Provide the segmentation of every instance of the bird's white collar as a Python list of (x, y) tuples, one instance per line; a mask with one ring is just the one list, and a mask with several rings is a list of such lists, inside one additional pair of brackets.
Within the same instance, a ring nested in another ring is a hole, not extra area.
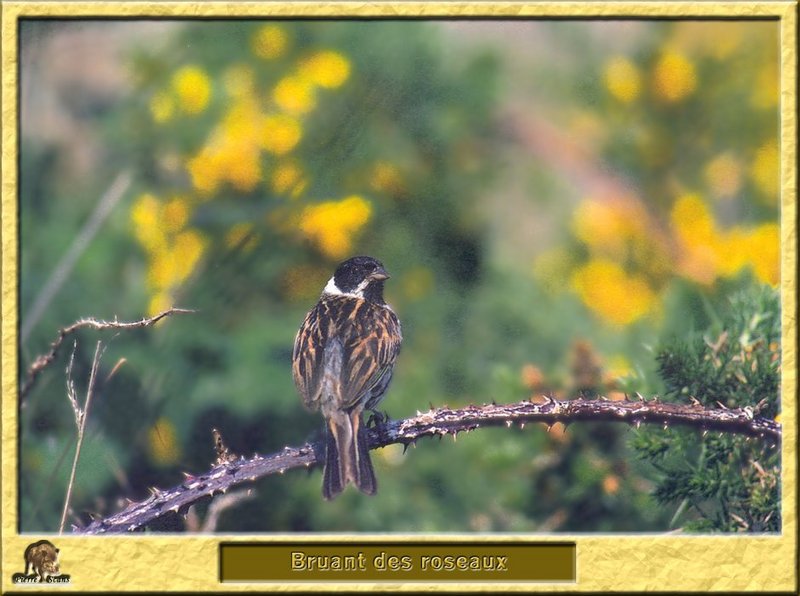
[(364, 292), (371, 279), (366, 279), (351, 292), (344, 292), (336, 285), (334, 276), (327, 283), (323, 291), (323, 294), (354, 297), (355, 298), (364, 299)]

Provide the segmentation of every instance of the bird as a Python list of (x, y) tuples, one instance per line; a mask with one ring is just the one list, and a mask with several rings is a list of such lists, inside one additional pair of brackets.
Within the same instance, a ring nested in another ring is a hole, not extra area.
[(322, 493), (326, 500), (334, 499), (350, 482), (364, 494), (373, 495), (377, 492), (377, 483), (370, 457), (362, 414), (366, 409), (376, 413), (391, 380), (402, 341), (401, 325), (394, 311), (383, 299), (384, 283), (390, 277), (380, 260), (367, 256), (355, 256), (341, 263), (325, 286), (317, 303), (307, 314), (296, 335), (292, 355), (293, 378), (305, 408), (311, 412), (319, 410), (325, 421), (325, 454)]

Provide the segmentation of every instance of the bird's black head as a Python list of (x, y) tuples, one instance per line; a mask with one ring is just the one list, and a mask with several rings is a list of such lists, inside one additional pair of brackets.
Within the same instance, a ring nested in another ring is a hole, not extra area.
[(337, 267), (333, 277), (328, 283), (324, 293), (349, 295), (371, 301), (380, 304), (384, 304), (383, 293), (384, 282), (389, 276), (381, 262), (371, 257), (363, 256), (358, 256), (346, 260)]

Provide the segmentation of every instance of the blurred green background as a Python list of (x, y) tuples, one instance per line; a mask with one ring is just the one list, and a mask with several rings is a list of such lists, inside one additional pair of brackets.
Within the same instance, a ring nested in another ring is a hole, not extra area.
[[(303, 443), (321, 430), (321, 417), (303, 411), (290, 376), (293, 335), (338, 262), (354, 254), (373, 254), (390, 270), (387, 298), (403, 322), (404, 346), (383, 408), (396, 419), (436, 406), (509, 401), (598, 390), (620, 400), (626, 392), (663, 393), (655, 354), (666, 338), (703, 330), (720, 317), (734, 291), (779, 283), (778, 23), (766, 21), (117, 21), (25, 21), (21, 25), (20, 258), (20, 375), (55, 338), (57, 330), (84, 316), (131, 321), (175, 305), (198, 310), (134, 332), (79, 334), (73, 376), (80, 395), (86, 388), (96, 338), (107, 342), (78, 470), (69, 522), (78, 524), (116, 511), (124, 502), (206, 470), (215, 458), (210, 430), (216, 426), (232, 451), (248, 456)], [(332, 503), (321, 500), (319, 468), (256, 481), (253, 496), (221, 512), (213, 530), (229, 532), (384, 531), (399, 532), (663, 532), (685, 520), (652, 497), (658, 472), (635, 456), (629, 439), (637, 432), (622, 425), (578, 424), (564, 428), (486, 429), (451, 440), (423, 440), (405, 454), (399, 445), (372, 452), (380, 489), (373, 499), (349, 490)], [(75, 443), (75, 423), (64, 385), (71, 339), (20, 406), (20, 530), (41, 532), (57, 530)], [(187, 519), (169, 517), (155, 530), (202, 530), (209, 506), (201, 503)]]

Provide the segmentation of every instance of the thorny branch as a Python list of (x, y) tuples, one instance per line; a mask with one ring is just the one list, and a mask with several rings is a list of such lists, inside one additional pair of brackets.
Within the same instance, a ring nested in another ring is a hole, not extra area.
[[(692, 405), (659, 402), (656, 398), (649, 401), (609, 401), (602, 399), (585, 399), (561, 400), (546, 397), (544, 403), (526, 402), (472, 406), (454, 410), (445, 407), (431, 410), (411, 418), (388, 422), (369, 429), (369, 447), (373, 449), (393, 444), (409, 445), (426, 436), (442, 436), (450, 434), (455, 438), (458, 432), (469, 431), (488, 426), (518, 426), (522, 428), (527, 423), (543, 423), (549, 427), (558, 422), (567, 425), (576, 421), (625, 422), (638, 427), (642, 423), (669, 427), (684, 426), (694, 428), (704, 433), (709, 431), (733, 433), (764, 439), (777, 444), (781, 438), (781, 426), (775, 421), (758, 416), (752, 408), (736, 409), (708, 409), (696, 403)], [(311, 466), (324, 461), (324, 448), (321, 442), (294, 447), (285, 447), (279, 452), (266, 456), (256, 455), (249, 459), (218, 458), (218, 462), (210, 471), (198, 476), (187, 475), (181, 484), (166, 490), (152, 488), (150, 497), (143, 501), (132, 503), (122, 511), (104, 519), (94, 521), (85, 528), (73, 528), (75, 533), (84, 534), (122, 533), (141, 529), (148, 523), (167, 513), (186, 515), (190, 506), (201, 499), (224, 493), (231, 487), (276, 473), (283, 474), (286, 470)]]
[(193, 309), (171, 308), (149, 318), (144, 318), (134, 322), (105, 321), (88, 318), (81, 319), (69, 326), (59, 330), (58, 335), (51, 345), (49, 352), (38, 357), (28, 369), (25, 381), (20, 390), (19, 399), (21, 404), (30, 391), (41, 372), (52, 363), (65, 338), (81, 328), (92, 328), (97, 330), (120, 329), (130, 329), (147, 327), (153, 325), (163, 318), (176, 313), (195, 313)]

